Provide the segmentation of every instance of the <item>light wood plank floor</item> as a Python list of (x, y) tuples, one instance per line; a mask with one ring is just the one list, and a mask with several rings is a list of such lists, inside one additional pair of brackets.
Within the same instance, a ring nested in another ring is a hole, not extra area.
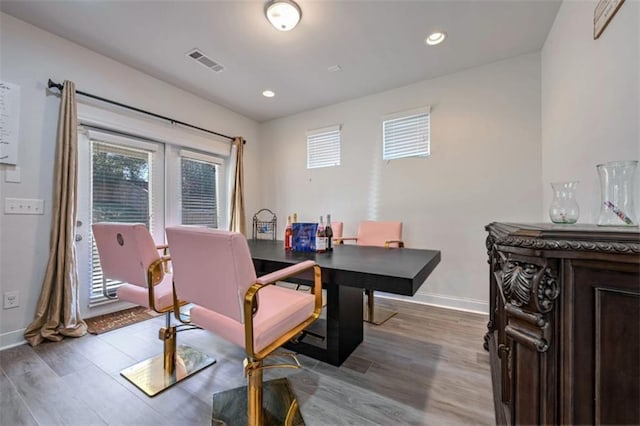
[[(379, 304), (397, 309), (399, 313), (380, 327), (366, 324), (364, 341), (340, 368), (300, 356), (303, 370), (275, 369), (265, 371), (265, 380), (287, 375), (299, 400), (303, 417), (308, 425), (426, 425), (495, 424), (488, 357), (482, 346), (487, 320), (486, 316), (385, 299)], [(178, 341), (206, 351), (218, 360), (216, 364), (153, 398), (149, 398), (119, 375), (119, 370), (162, 351), (162, 344), (157, 338), (157, 330), (164, 324), (161, 317), (103, 334), (43, 344), (35, 348), (24, 345), (0, 352), (0, 425), (210, 425), (212, 393), (245, 385), (242, 368), (243, 351), (205, 331), (197, 330), (179, 333)]]

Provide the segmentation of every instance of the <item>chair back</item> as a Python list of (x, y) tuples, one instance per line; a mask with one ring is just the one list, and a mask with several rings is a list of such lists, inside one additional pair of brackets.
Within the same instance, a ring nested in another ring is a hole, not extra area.
[[(402, 240), (402, 222), (378, 221), (363, 221), (359, 223), (357, 238), (357, 245), (368, 246), (377, 246), (384, 247), (386, 241), (395, 241)], [(390, 247), (398, 247), (398, 244), (391, 244)]]
[(181, 300), (191, 302), (240, 322), (244, 322), (243, 315), (244, 297), (249, 287), (255, 283), (257, 278), (246, 238), (241, 233), (206, 228), (187, 226), (179, 226), (166, 228), (167, 237), (173, 265), (173, 276), (176, 293)]
[[(149, 266), (160, 258), (156, 245), (150, 233), (144, 224), (138, 223), (120, 223), (105, 222), (92, 224), (93, 236), (98, 250), (103, 276), (108, 279), (117, 280), (142, 287), (147, 288), (147, 273)], [(162, 267), (157, 269), (161, 271)]]
[(333, 238), (339, 238), (343, 236), (343, 222), (336, 222), (332, 221), (331, 223), (331, 227), (333, 232)]

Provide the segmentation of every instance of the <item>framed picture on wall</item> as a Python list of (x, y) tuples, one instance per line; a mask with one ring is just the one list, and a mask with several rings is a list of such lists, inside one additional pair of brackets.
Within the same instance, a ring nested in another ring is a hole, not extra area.
[(611, 20), (625, 0), (600, 0), (597, 4), (594, 13), (594, 40), (598, 39)]

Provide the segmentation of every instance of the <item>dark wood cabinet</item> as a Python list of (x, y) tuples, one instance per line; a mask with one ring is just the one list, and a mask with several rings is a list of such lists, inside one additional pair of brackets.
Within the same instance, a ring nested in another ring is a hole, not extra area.
[(492, 223), (486, 227), (488, 234), (486, 241), (490, 268), (490, 318), (484, 346), (490, 353), (496, 420), (497, 424), (640, 424), (640, 232), (637, 228), (599, 227), (592, 225), (572, 225)]

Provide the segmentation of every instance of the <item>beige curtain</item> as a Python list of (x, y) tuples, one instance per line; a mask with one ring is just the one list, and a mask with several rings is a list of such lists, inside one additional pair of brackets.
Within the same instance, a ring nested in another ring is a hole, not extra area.
[(230, 231), (239, 232), (246, 235), (245, 210), (244, 205), (243, 186), (243, 157), (244, 139), (241, 137), (236, 137), (233, 142), (233, 145), (236, 150), (235, 173), (235, 177), (234, 184), (231, 196), (231, 210)]
[(54, 175), (54, 186), (52, 218), (52, 228), (50, 238), (50, 254), (34, 320), (27, 328), (24, 335), (28, 342), (34, 347), (44, 340), (59, 341), (65, 336), (79, 337), (86, 334), (87, 326), (80, 316), (78, 294), (78, 281), (75, 246), (74, 242), (77, 204), (77, 121), (75, 87), (73, 82), (65, 81), (61, 96)]

